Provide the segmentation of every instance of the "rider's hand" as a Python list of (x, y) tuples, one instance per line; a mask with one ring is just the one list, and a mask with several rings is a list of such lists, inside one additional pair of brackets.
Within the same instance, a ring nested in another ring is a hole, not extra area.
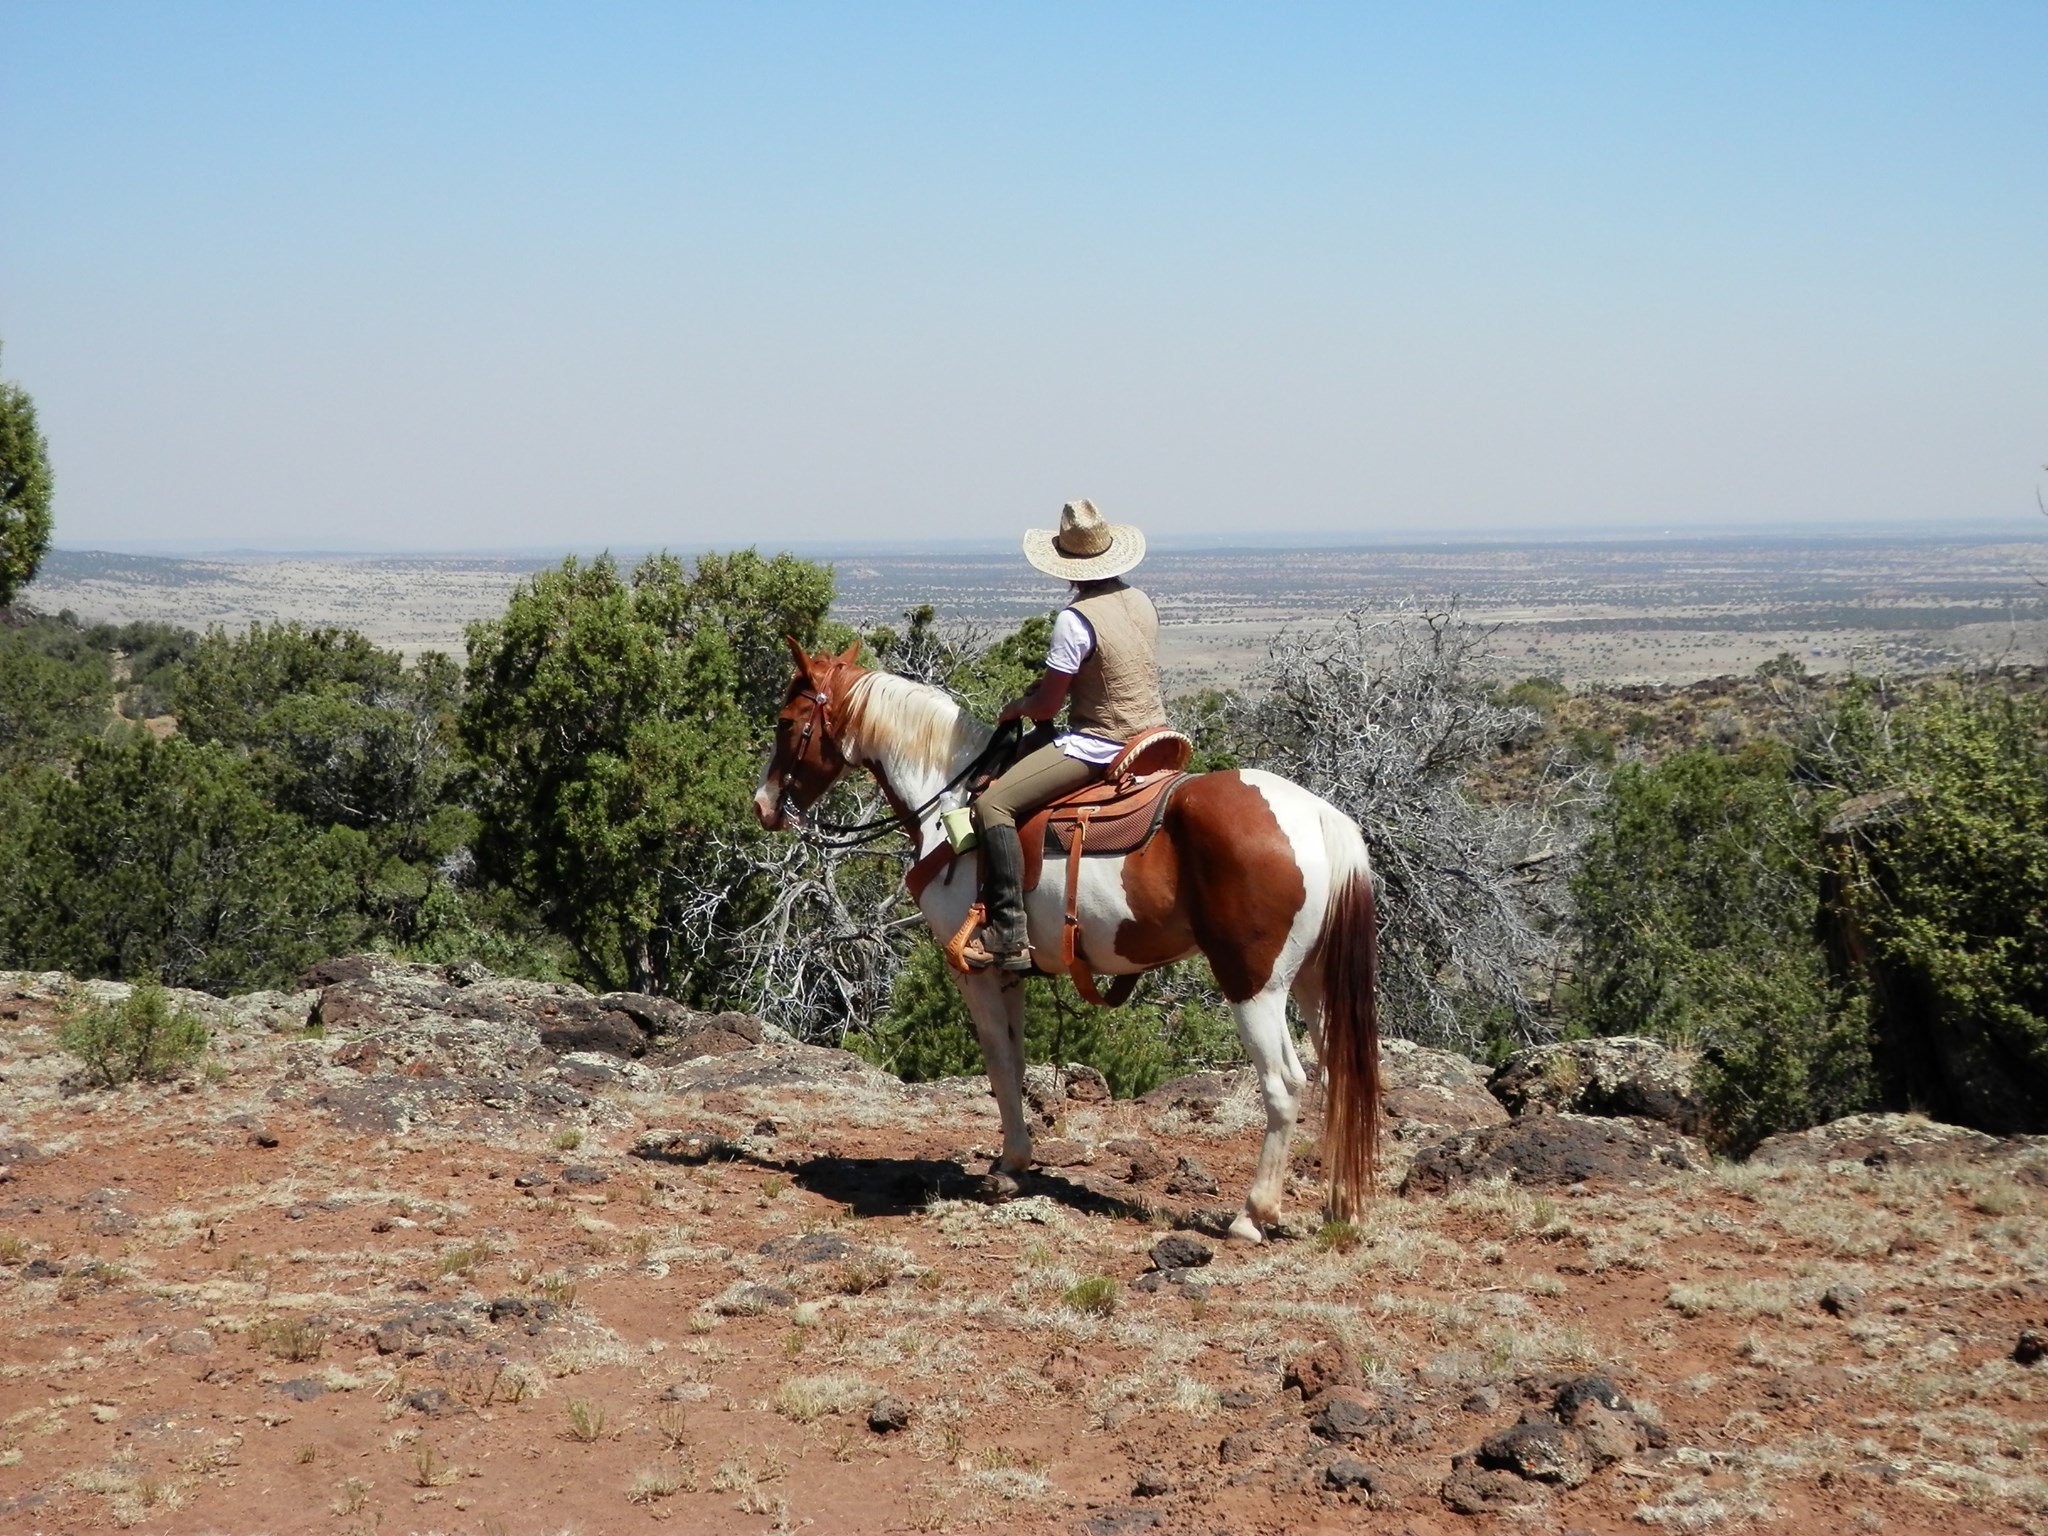
[(1020, 698), (1011, 701), (1005, 705), (999, 714), (997, 724), (1000, 725), (1022, 716), (1025, 700)]

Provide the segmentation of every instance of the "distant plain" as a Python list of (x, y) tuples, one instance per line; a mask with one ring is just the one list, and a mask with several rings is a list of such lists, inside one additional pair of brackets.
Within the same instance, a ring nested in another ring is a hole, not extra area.
[[(1916, 672), (1998, 659), (2048, 660), (2048, 540), (2009, 537), (1819, 538), (1433, 544), (1342, 549), (1155, 550), (1141, 577), (1161, 608), (1168, 684), (1175, 690), (1238, 683), (1284, 629), (1328, 625), (1350, 610), (1378, 615), (1457, 602), (1466, 617), (1499, 627), (1492, 646), (1500, 673), (1553, 675), (1575, 686), (1689, 680), (1743, 671), (1788, 650), (1814, 671)], [(352, 627), (408, 655), (432, 648), (462, 655), (465, 625), (498, 616), (517, 582), (549, 561), (481, 555), (242, 555), (179, 559), (58, 549), (25, 595), (31, 606), (93, 620), (154, 620), (237, 629), (257, 620)], [(1005, 551), (918, 554), (896, 550), (813, 553), (836, 567), (839, 618), (860, 625), (899, 621), (905, 610), (930, 602), (944, 621), (992, 634), (1056, 605), (1063, 590)]]

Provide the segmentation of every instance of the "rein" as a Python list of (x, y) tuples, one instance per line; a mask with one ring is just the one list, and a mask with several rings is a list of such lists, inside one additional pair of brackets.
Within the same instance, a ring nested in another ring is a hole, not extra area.
[[(902, 824), (913, 839), (926, 816), (940, 801), (994, 761), (1001, 751), (1021, 736), (1023, 722), (1015, 718), (1000, 725), (982, 750), (923, 803), (899, 815), (895, 813), (853, 824), (807, 819), (799, 806), (796, 821), (812, 842), (829, 849), (848, 849), (875, 843)], [(788, 814), (787, 797), (797, 768), (819, 723), (824, 721), (827, 741), (832, 740), (828, 714), (830, 699), (825, 691), (811, 687), (797, 696), (812, 698), (815, 707), (806, 722), (778, 792), (778, 810)]]

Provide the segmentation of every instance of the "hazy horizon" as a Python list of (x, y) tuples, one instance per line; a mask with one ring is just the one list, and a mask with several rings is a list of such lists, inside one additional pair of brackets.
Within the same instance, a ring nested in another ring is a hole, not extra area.
[(2048, 155), (2036, 65), (2048, 51), (2048, 8), (2022, 4), (1865, 8), (1334, 8), (605, 6), (146, 4), (19, 1), (0, 10), (10, 223), (0, 241), (0, 372), (34, 394), (53, 450), (59, 546), (468, 550), (956, 539), (1010, 541), (1080, 494), (1159, 539), (1354, 541), (1531, 534), (1658, 538), (1701, 528), (1959, 526), (2031, 516), (2048, 446), (2048, 209), (2028, 193)]
[[(1149, 538), (1149, 548), (1156, 553), (1299, 550), (1305, 552), (1409, 548), (1445, 544), (1482, 547), (1559, 544), (1712, 543), (1756, 547), (1780, 544), (1946, 541), (2048, 543), (2048, 521), (2037, 512), (2030, 517), (1885, 524), (1780, 524), (1769, 527), (1576, 528), (1460, 529), (1437, 534), (1262, 530), (1244, 535), (1166, 534)], [(696, 541), (583, 540), (525, 545), (417, 546), (339, 546), (310, 543), (223, 545), (198, 540), (170, 541), (130, 540), (88, 546), (57, 540), (52, 551), (79, 555), (99, 553), (169, 559), (236, 558), (399, 558), (504, 559), (555, 558), (565, 554), (724, 551), (750, 547), (814, 557), (835, 553), (982, 557), (1014, 551), (1017, 539), (982, 538)]]

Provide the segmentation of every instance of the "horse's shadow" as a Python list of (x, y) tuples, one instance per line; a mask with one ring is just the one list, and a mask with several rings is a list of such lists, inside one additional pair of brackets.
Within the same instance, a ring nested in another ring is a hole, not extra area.
[(1149, 1202), (1141, 1196), (1116, 1194), (1075, 1178), (1034, 1168), (1016, 1177), (1014, 1194), (988, 1174), (976, 1174), (952, 1159), (905, 1157), (854, 1157), (827, 1155), (784, 1159), (727, 1141), (652, 1160), (688, 1165), (717, 1161), (742, 1163), (783, 1175), (799, 1186), (861, 1217), (908, 1216), (944, 1199), (1000, 1203), (1006, 1199), (1042, 1196), (1077, 1212), (1149, 1223), (1163, 1219), (1175, 1225), (1208, 1229), (1229, 1219), (1206, 1211), (1183, 1211)]

